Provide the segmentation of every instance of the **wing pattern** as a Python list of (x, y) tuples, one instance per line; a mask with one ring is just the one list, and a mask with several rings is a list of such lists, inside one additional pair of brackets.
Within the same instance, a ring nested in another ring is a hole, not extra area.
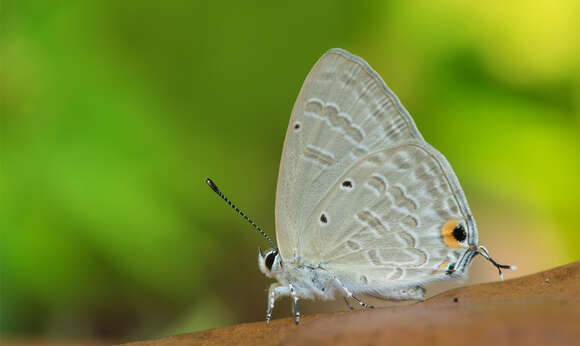
[(444, 272), (445, 263), (456, 260), (462, 249), (447, 248), (441, 237), (441, 226), (450, 219), (465, 219), (469, 212), (463, 193), (451, 168), (443, 156), (425, 142), (408, 113), (374, 70), (363, 60), (343, 50), (333, 49), (324, 54), (309, 73), (294, 106), (287, 132), (279, 173), (276, 204), (277, 239), (282, 258), (289, 263), (323, 264), (338, 272), (354, 275), (351, 279), (362, 284), (381, 286), (381, 282), (370, 283), (375, 277), (393, 281), (410, 282), (427, 272)]
[(374, 150), (409, 138), (422, 139), (411, 118), (395, 96), (386, 86), (378, 74), (361, 59), (343, 50), (333, 49), (324, 54), (309, 73), (296, 101), (289, 124), (280, 167), (277, 192), (276, 213), (278, 242), (283, 256), (288, 260), (292, 258), (298, 245), (298, 238), (306, 226), (304, 222), (309, 213), (326, 193), (334, 181), (358, 158)]
[(313, 228), (301, 238), (304, 243), (300, 253), (302, 260), (322, 264), (334, 272), (357, 274), (352, 279), (370, 286), (382, 286), (386, 281), (413, 282), (432, 274), (445, 274), (446, 264), (455, 263), (468, 244), (459, 242), (457, 247), (447, 247), (442, 237), (442, 230), (449, 220), (465, 220), (457, 195), (461, 193), (450, 183), (446, 174), (446, 167), (440, 164), (436, 150), (424, 142), (410, 141), (370, 153), (357, 161), (345, 172), (313, 210), (307, 222)]

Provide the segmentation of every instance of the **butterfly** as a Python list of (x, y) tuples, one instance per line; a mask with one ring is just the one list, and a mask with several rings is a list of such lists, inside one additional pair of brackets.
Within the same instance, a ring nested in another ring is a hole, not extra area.
[(479, 245), (477, 226), (459, 182), (446, 158), (424, 140), (408, 112), (376, 72), (361, 58), (341, 49), (331, 49), (320, 58), (306, 78), (294, 106), (287, 131), (279, 172), (275, 211), (278, 248), (270, 237), (224, 196), (211, 179), (205, 179), (211, 188), (244, 217), (270, 242), (272, 249), (264, 253), (259, 249), (258, 266), (266, 276), (278, 280), (269, 287), (266, 320), (269, 324), (276, 299), (287, 296), (291, 298), (296, 323), (300, 321), (299, 299), (332, 299), (342, 296), (351, 308), (348, 298), (366, 308), (373, 308), (354, 295), (372, 296), (387, 300), (422, 300), (425, 292), (424, 285), (435, 281), (464, 278), (474, 257), (479, 254), (496, 266), (502, 279), (501, 269), (515, 269), (515, 267), (496, 263), (484, 246)]

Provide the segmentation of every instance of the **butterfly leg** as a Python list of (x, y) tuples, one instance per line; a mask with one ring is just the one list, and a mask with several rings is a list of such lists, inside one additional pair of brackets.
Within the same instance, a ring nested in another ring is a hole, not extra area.
[(298, 309), (298, 299), (294, 286), (291, 284), (289, 284), (289, 286), (290, 294), (293, 300), (292, 305), (292, 309), (295, 316), (296, 325), (297, 324), (298, 324), (300, 320), (300, 313)]
[(354, 296), (350, 290), (343, 285), (337, 278), (334, 278), (334, 280), (342, 289), (347, 297), (352, 299), (356, 302), (361, 306), (365, 308), (374, 308), (374, 306), (367, 304), (363, 302)]
[(269, 324), (271, 319), (272, 311), (274, 307), (275, 302), (279, 297), (289, 295), (289, 288), (281, 285), (277, 283), (273, 283), (270, 287), (269, 289), (268, 298), (268, 305), (266, 317), (266, 323)]
[(350, 310), (354, 310), (353, 306), (351, 304), (344, 295), (343, 297), (344, 301), (347, 306)]

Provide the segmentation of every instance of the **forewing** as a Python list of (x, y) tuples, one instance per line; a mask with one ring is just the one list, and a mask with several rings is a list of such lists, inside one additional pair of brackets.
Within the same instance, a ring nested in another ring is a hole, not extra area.
[(323, 197), (327, 195), (338, 179), (354, 162), (373, 151), (411, 139), (422, 141), (421, 136), (411, 118), (398, 99), (387, 87), (380, 77), (364, 60), (340, 49), (332, 49), (324, 54), (315, 65), (307, 77), (294, 106), (286, 136), (279, 173), (276, 203), (276, 222), (278, 245), (283, 258), (288, 262), (303, 253), (304, 238), (312, 233), (311, 214)]
[(445, 277), (449, 264), (455, 263), (468, 247), (468, 241), (457, 242), (445, 229), (456, 220), (465, 223), (471, 218), (463, 193), (448, 163), (440, 153), (426, 143), (418, 141), (410, 141), (371, 153), (358, 160), (345, 172), (313, 210), (306, 222), (313, 228), (302, 240), (307, 246), (302, 247), (304, 258), (323, 265), (339, 276), (369, 288), (416, 282)]

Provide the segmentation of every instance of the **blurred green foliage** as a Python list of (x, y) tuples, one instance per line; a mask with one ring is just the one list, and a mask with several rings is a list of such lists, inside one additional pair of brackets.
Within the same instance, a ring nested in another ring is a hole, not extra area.
[(579, 258), (577, 223), (579, 144), (578, 4), (574, 1), (459, 2), (297, 1), (286, 4), (264, 1), (236, 2), (171, 1), (2, 2), (0, 48), (1, 55), (0, 86), (2, 190), (0, 222), (1, 334), (16, 337), (140, 339), (264, 318), (266, 281), (255, 267), (256, 247), (266, 243), (209, 190), (202, 180), (208, 175), (264, 228), (274, 233), (273, 210), (278, 163), (292, 104), (309, 69), (326, 49), (340, 46), (366, 59), (383, 77), (413, 115), (425, 138), (447, 156), (460, 178), (476, 215), (480, 216), (480, 236), (505, 259), (518, 258), (524, 274)]

